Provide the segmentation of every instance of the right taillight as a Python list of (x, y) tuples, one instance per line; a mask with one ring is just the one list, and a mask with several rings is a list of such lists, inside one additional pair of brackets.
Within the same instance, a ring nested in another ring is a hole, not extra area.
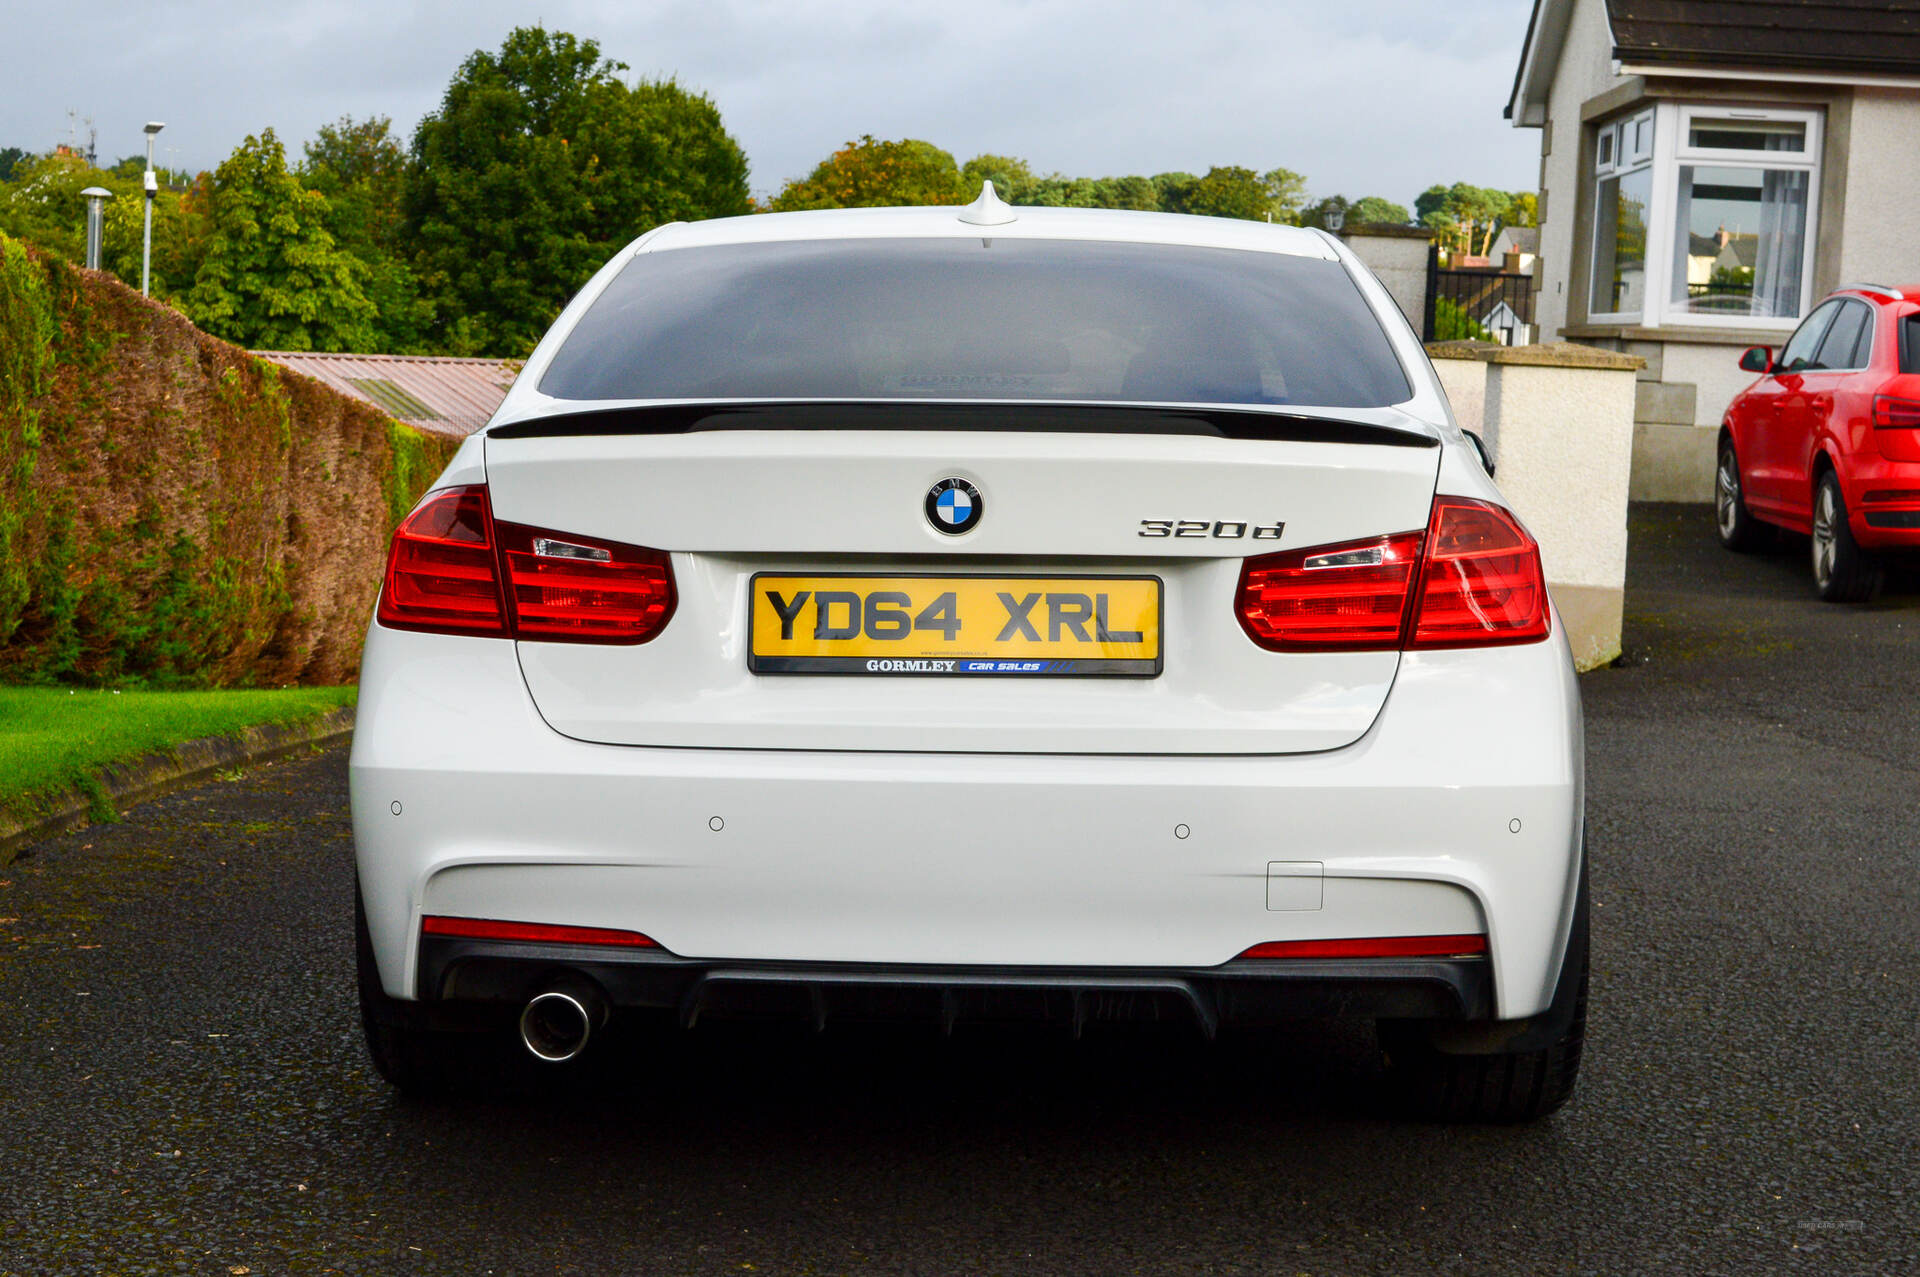
[(1506, 510), (1465, 497), (1436, 497), (1427, 530), (1251, 558), (1243, 566), (1236, 608), (1242, 627), (1259, 646), (1278, 651), (1346, 651), (1450, 648), (1531, 642), (1547, 636), (1548, 602), (1537, 544)]
[(661, 551), (493, 520), (485, 484), (431, 492), (395, 531), (378, 612), (380, 624), (397, 629), (528, 640), (637, 645), (657, 636), (672, 614), (676, 600), (669, 556)]
[(1873, 401), (1873, 423), (1877, 428), (1920, 428), (1920, 402), (1884, 395), (1876, 395)]
[(1537, 544), (1507, 511), (1490, 503), (1444, 495), (1435, 499), (1422, 566), (1420, 592), (1409, 629), (1408, 649), (1424, 649), (1523, 643), (1545, 638), (1549, 629), (1548, 598)]

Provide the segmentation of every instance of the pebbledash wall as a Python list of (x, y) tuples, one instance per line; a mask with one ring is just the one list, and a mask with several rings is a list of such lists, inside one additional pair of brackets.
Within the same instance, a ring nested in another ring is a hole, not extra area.
[(1579, 670), (1603, 666), (1620, 655), (1627, 540), (1626, 522), (1636, 379), (1643, 362), (1635, 356), (1563, 343), (1510, 347), (1474, 342), (1432, 343), (1427, 349), (1451, 404), (1457, 425), (1480, 434), (1492, 453), (1500, 489), (1540, 544), (1546, 577)]

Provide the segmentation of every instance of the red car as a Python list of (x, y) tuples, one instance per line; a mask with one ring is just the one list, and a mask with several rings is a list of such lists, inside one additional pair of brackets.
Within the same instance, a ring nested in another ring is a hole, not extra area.
[(1732, 550), (1752, 550), (1770, 541), (1774, 527), (1810, 535), (1812, 570), (1819, 597), (1832, 601), (1864, 601), (1880, 586), (1880, 552), (1920, 546), (1920, 286), (1899, 287), (1845, 285), (1826, 298), (1802, 323), (1776, 357), (1769, 346), (1750, 347), (1741, 357), (1741, 368), (1762, 375), (1732, 400), (1720, 434), (1715, 493), (1716, 522), (1721, 542)]

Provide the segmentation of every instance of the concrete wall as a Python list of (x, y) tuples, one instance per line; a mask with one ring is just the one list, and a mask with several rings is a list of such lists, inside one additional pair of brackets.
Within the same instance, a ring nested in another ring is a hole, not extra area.
[(1855, 90), (1852, 111), (1850, 155), (1846, 188), (1847, 213), (1842, 240), (1837, 282), (1872, 282), (1894, 285), (1920, 282), (1920, 91), (1861, 87)]
[(1417, 334), (1422, 334), (1426, 301), (1427, 265), (1431, 240), (1427, 231), (1411, 228), (1374, 228), (1358, 227), (1342, 233), (1341, 238), (1381, 281)]
[(1492, 447), (1501, 491), (1540, 543), (1543, 565), (1579, 669), (1592, 669), (1619, 656), (1627, 544), (1626, 515), (1633, 450), (1635, 386), (1641, 360), (1617, 353), (1563, 344), (1506, 348), (1475, 343), (1445, 343), (1428, 347), (1461, 427), (1478, 430)]

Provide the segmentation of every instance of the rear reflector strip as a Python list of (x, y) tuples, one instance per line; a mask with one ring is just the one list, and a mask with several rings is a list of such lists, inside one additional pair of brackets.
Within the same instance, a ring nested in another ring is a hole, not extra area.
[(425, 916), (422, 925), (423, 934), (458, 938), (521, 941), (540, 943), (648, 948), (659, 948), (658, 943), (646, 935), (633, 931), (588, 927), (529, 923), (458, 917)]
[(1489, 951), (1485, 934), (1456, 934), (1433, 936), (1411, 936), (1269, 942), (1253, 946), (1238, 956), (1243, 959), (1441, 957), (1482, 957)]

